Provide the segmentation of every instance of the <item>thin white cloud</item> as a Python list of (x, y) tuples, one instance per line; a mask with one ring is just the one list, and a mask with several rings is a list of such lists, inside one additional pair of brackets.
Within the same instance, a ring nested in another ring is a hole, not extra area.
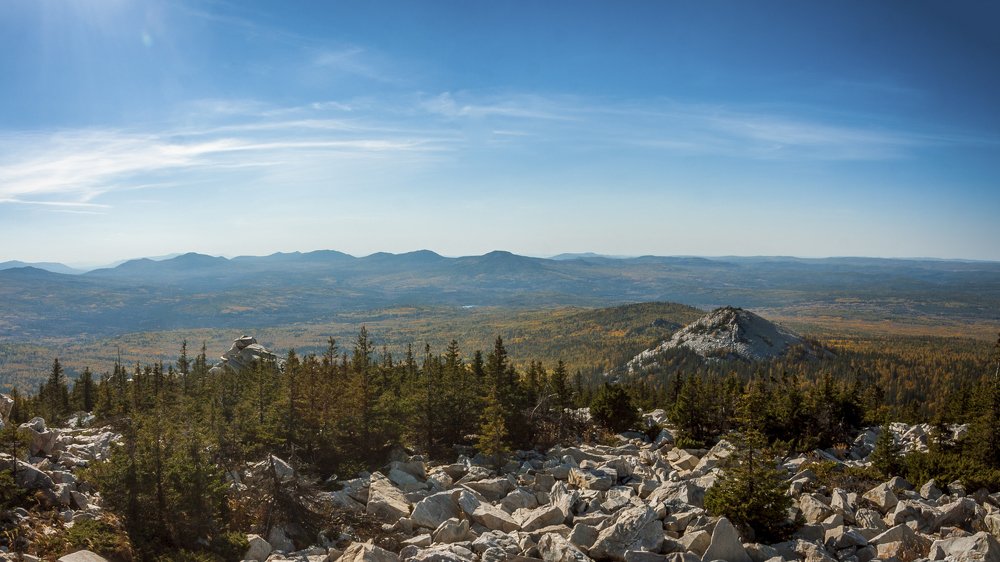
[(518, 96), (498, 97), (478, 101), (456, 100), (455, 96), (448, 91), (423, 101), (421, 105), (428, 112), (448, 117), (491, 118), (489, 117), (504, 118), (558, 120), (566, 120), (574, 118), (565, 111), (566, 107), (560, 108), (549, 99), (537, 96)]
[(312, 58), (310, 72), (325, 72), (337, 74), (345, 74), (388, 84), (398, 84), (400, 79), (385, 68), (387, 64), (378, 62), (376, 56), (359, 46), (349, 46), (335, 49), (328, 48), (320, 49)]
[(806, 108), (789, 108), (788, 113), (775, 108), (747, 108), (715, 106), (666, 100), (625, 101), (590, 99), (578, 96), (497, 95), (477, 96), (466, 91), (456, 94), (445, 92), (436, 96), (422, 98), (418, 106), (427, 113), (453, 120), (489, 121), (493, 135), (505, 136), (508, 123), (530, 123), (530, 139), (525, 134), (524, 142), (543, 142), (568, 147), (576, 146), (584, 149), (634, 146), (682, 154), (700, 154), (743, 159), (852, 161), (897, 159), (913, 155), (917, 149), (943, 145), (970, 145), (997, 144), (997, 139), (979, 139), (959, 134), (938, 134), (880, 124), (862, 116), (842, 116), (833, 122), (820, 111), (810, 111)]
[(290, 154), (308, 155), (320, 165), (332, 155), (393, 157), (403, 153), (424, 154), (446, 150), (449, 139), (441, 137), (393, 134), (369, 134), (363, 126), (347, 126), (327, 120), (297, 120), (282, 122), (257, 122), (199, 130), (185, 129), (178, 132), (138, 133), (116, 130), (96, 129), (39, 133), (0, 133), (0, 204), (76, 205), (85, 206), (105, 193), (170, 185), (172, 176), (199, 168), (212, 169), (256, 167), (282, 167)]
[(350, 112), (354, 110), (353, 105), (332, 100), (327, 100), (329, 101), (314, 102), (310, 104), (310, 108), (314, 110), (326, 110), (331, 109), (346, 112)]
[[(275, 107), (251, 100), (211, 100), (191, 106), (197, 117), (213, 112), (218, 119), (207, 119), (200, 127), (178, 127), (156, 132), (95, 129), (48, 132), (0, 132), (0, 204), (23, 204), (94, 210), (106, 193), (186, 184), (223, 169), (270, 168), (274, 177), (286, 177), (309, 170), (322, 173), (338, 155), (341, 161), (364, 157), (427, 162), (438, 161), (443, 153), (466, 153), (522, 147), (542, 148), (569, 153), (575, 150), (633, 151), (637, 148), (679, 155), (694, 154), (743, 159), (812, 160), (873, 160), (911, 157), (919, 150), (944, 145), (997, 144), (997, 140), (970, 137), (959, 133), (939, 134), (873, 125), (850, 124), (761, 110), (651, 101), (630, 103), (566, 96), (445, 94), (364, 101), (364, 111), (331, 117), (329, 111), (343, 112), (338, 105)], [(198, 119), (178, 119), (182, 124)]]
[(59, 209), (52, 209), (48, 212), (68, 214), (85, 215), (105, 215), (108, 213), (101, 211), (94, 211), (74, 209), (65, 209), (61, 208)]
[(59, 201), (37, 200), (30, 200), (11, 198), (0, 199), (0, 204), (10, 204), (31, 205), (51, 207), (65, 207), (89, 209), (98, 209), (109, 208), (109, 205), (82, 202), (76, 201)]

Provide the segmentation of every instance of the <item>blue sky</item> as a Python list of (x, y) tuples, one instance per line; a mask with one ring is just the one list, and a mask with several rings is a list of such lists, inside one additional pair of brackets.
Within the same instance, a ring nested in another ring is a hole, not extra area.
[(0, 17), (0, 259), (86, 263), (190, 251), (229, 256), (327, 248), (358, 254), (428, 248), (450, 256), (504, 249), (530, 255), (591, 251), (611, 254), (863, 256), (1000, 259), (1000, 46), (998, 9), (988, 2), (491, 2), (459, 1), (227, 2), (183, 0), (11, 0)]

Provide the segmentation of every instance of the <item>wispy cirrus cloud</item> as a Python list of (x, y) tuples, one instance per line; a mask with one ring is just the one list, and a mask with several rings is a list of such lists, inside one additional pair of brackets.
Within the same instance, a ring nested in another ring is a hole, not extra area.
[(898, 125), (881, 123), (869, 116), (830, 116), (819, 110), (806, 108), (740, 107), (687, 103), (671, 100), (608, 100), (569, 95), (476, 95), (470, 92), (446, 93), (421, 99), (419, 106), (423, 111), (448, 119), (490, 122), (494, 131), (504, 131), (513, 124), (531, 123), (529, 142), (559, 142), (587, 147), (604, 146), (639, 147), (683, 154), (697, 154), (746, 159), (853, 161), (896, 159), (911, 156), (917, 149), (948, 145), (996, 145), (998, 140), (958, 134), (935, 133)]
[(318, 166), (334, 158), (391, 157), (405, 153), (426, 154), (447, 150), (449, 139), (444, 137), (401, 133), (387, 128), (377, 132), (361, 124), (321, 119), (284, 121), (255, 120), (234, 124), (143, 133), (111, 129), (68, 130), (49, 132), (0, 132), (0, 204), (22, 204), (68, 208), (107, 208), (93, 201), (106, 193), (171, 185), (170, 181), (150, 181), (203, 170), (207, 173), (229, 168), (283, 166), (290, 158), (301, 163), (303, 158), (315, 161)]
[(457, 96), (449, 92), (445, 92), (423, 100), (420, 105), (427, 112), (451, 118), (503, 118), (526, 119), (565, 120), (574, 119), (571, 113), (572, 105), (560, 105), (557, 100), (543, 96), (523, 95), (494, 96), (482, 98), (462, 94)]
[(384, 72), (379, 64), (375, 63), (366, 49), (356, 46), (350, 46), (338, 49), (322, 49), (312, 58), (312, 64), (317, 70), (331, 72), (348, 74), (380, 82), (391, 83), (397, 82), (396, 78)]
[(277, 107), (251, 100), (207, 100), (190, 105), (189, 116), (177, 122), (198, 124), (145, 132), (114, 129), (90, 129), (32, 132), (0, 131), (0, 203), (97, 212), (107, 208), (106, 194), (140, 189), (167, 188), (229, 169), (273, 169), (275, 178), (307, 173), (326, 173), (332, 162), (382, 158), (388, 163), (440, 160), (441, 156), (490, 155), (490, 151), (523, 148), (542, 149), (572, 157), (577, 149), (639, 154), (692, 155), (754, 160), (809, 161), (857, 161), (907, 158), (921, 150), (944, 146), (994, 144), (998, 141), (957, 134), (940, 134), (849, 120), (830, 121), (813, 115), (783, 113), (772, 108), (739, 108), (656, 100), (628, 101), (587, 98), (579, 96), (507, 95), (446, 92), (431, 96), (420, 94), (392, 98), (304, 103), (297, 106)]

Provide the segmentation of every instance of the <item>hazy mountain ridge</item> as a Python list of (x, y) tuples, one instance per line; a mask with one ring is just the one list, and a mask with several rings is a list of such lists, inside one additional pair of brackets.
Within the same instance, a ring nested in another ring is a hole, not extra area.
[(817, 310), (837, 316), (875, 320), (922, 317), (991, 322), (1000, 321), (1000, 263), (952, 261), (851, 258), (810, 259), (790, 258), (715, 258), (643, 256), (636, 258), (583, 257), (559, 260), (521, 256), (500, 250), (483, 255), (449, 258), (427, 250), (402, 254), (377, 253), (363, 258), (329, 250), (227, 258), (190, 253), (159, 261), (144, 258), (80, 275), (64, 275), (28, 268), (0, 270), (0, 339), (11, 341), (54, 336), (103, 336), (129, 332), (190, 327), (226, 327), (263, 326), (322, 320), (335, 311), (360, 311), (393, 306), (500, 306), (504, 307), (603, 306), (642, 301), (671, 301), (710, 309), (728, 303), (744, 307), (799, 311)]
[(27, 268), (27, 267), (39, 269), (55, 273), (75, 275), (83, 273), (83, 270), (70, 267), (61, 263), (51, 262), (25, 262), (17, 260), (0, 262), (0, 270), (5, 270), (19, 268)]

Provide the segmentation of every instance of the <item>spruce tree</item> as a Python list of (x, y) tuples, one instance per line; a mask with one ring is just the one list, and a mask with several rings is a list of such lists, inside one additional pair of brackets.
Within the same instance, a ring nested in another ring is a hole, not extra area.
[(39, 393), (40, 404), (42, 413), (49, 425), (57, 425), (62, 417), (69, 409), (69, 395), (68, 388), (63, 370), (58, 358), (53, 361), (52, 369), (48, 378), (41, 386)]
[(510, 436), (506, 426), (504, 411), (495, 389), (487, 395), (485, 407), (481, 419), (478, 443), (479, 452), (493, 460), (495, 469), (499, 472), (502, 468), (506, 455), (510, 453)]
[(870, 456), (870, 460), (875, 468), (886, 478), (901, 475), (904, 467), (900, 447), (896, 442), (894, 434), (891, 429), (889, 424), (885, 423), (881, 428), (875, 443), (874, 449)]
[(691, 446), (704, 446), (707, 436), (705, 419), (707, 415), (701, 377), (695, 374), (686, 378), (681, 384), (677, 399), (672, 408), (671, 419), (680, 432), (680, 444)]
[(84, 411), (90, 412), (95, 408), (96, 396), (97, 392), (92, 373), (89, 368), (85, 368), (74, 384), (71, 395), (73, 408)]
[(768, 452), (766, 439), (761, 430), (765, 405), (761, 399), (762, 393), (750, 388), (743, 397), (738, 412), (738, 420), (741, 426), (741, 432), (733, 436), (737, 450), (729, 457), (720, 477), (705, 494), (705, 507), (712, 515), (724, 516), (743, 531), (743, 539), (767, 543), (781, 542), (793, 531), (787, 523), (787, 509), (791, 506), (792, 498), (786, 493), (787, 487), (784, 471), (777, 466), (772, 455)]

